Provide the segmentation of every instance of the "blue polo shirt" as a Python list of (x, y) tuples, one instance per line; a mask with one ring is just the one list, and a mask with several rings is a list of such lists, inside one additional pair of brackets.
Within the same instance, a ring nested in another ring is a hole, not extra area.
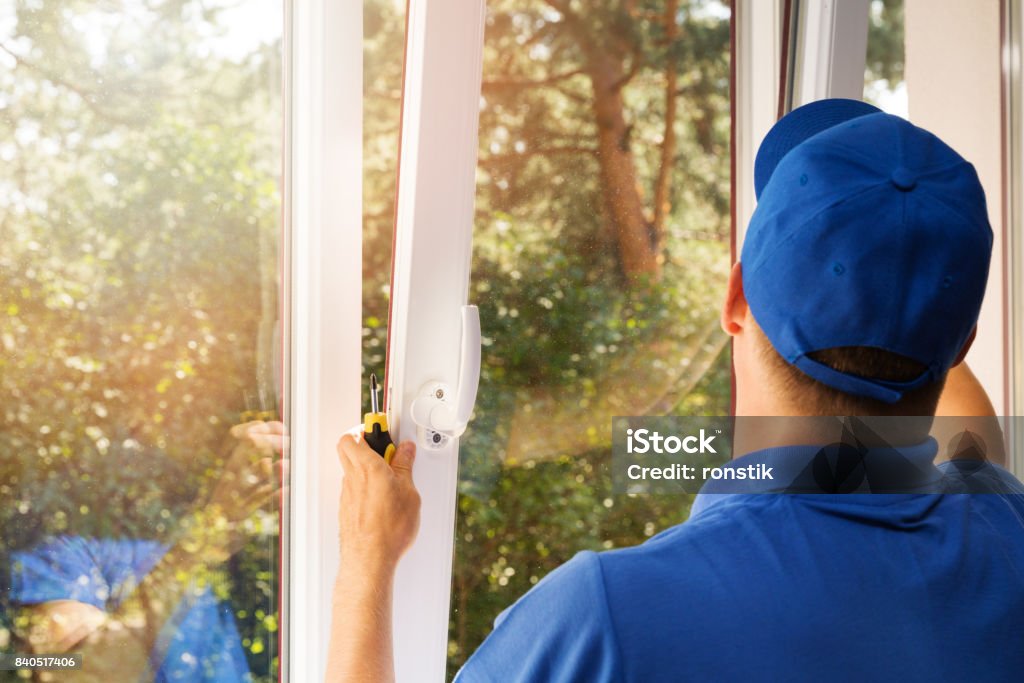
[[(496, 619), (494, 631), (459, 672), (459, 683), (482, 681), (627, 681), (643, 683), (666, 681), (1024, 681), (1024, 487), (1001, 468), (979, 463), (932, 466), (936, 443), (932, 441), (899, 451), (910, 461), (934, 469), (937, 484), (945, 491), (994, 490), (1000, 493), (823, 494), (717, 493), (704, 489), (695, 500), (690, 519), (635, 547), (601, 553), (583, 552), (548, 576)], [(814, 457), (814, 446), (763, 450), (732, 461), (732, 467), (763, 462), (794, 471)]]

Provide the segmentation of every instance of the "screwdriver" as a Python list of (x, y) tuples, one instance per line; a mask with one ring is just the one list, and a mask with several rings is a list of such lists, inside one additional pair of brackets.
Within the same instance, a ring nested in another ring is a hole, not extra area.
[(379, 386), (375, 374), (370, 373), (370, 390), (371, 412), (364, 415), (364, 439), (371, 448), (384, 458), (386, 462), (390, 463), (396, 449), (388, 430), (388, 424), (386, 414), (379, 411), (378, 398)]

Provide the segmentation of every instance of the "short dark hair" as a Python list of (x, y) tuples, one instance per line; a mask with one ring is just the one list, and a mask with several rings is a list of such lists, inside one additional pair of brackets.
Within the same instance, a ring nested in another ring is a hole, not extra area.
[[(805, 407), (810, 415), (835, 416), (877, 415), (882, 416), (933, 416), (945, 381), (945, 374), (938, 380), (908, 392), (897, 402), (892, 404), (843, 392), (817, 381), (799, 370), (780, 356), (761, 329), (755, 324), (760, 352), (777, 380), (777, 388), (792, 402)], [(886, 350), (870, 347), (857, 346), (853, 347), (839, 347), (817, 351), (807, 354), (810, 358), (835, 370), (859, 376), (890, 381), (908, 381), (917, 377), (927, 369), (924, 364)]]

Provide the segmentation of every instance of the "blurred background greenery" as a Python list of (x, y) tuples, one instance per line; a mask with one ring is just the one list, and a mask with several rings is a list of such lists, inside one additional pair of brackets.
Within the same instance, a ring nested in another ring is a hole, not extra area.
[[(0, 390), (0, 581), (7, 581), (11, 551), (30, 547), (50, 534), (168, 540), (177, 522), (219, 476), (226, 432), (260, 397), (273, 410), (273, 381), (268, 375), (277, 310), (277, 251), (280, 240), (281, 96), (283, 9), (279, 0), (13, 0), (0, 3)], [(247, 546), (231, 559), (217, 592), (231, 604), (255, 681), (277, 681), (278, 515), (270, 506), (252, 520)], [(0, 646), (11, 647), (9, 634), (0, 626)]]
[[(716, 320), (730, 264), (730, 3), (713, 0), (490, 0), (487, 7), (472, 280), (468, 299), (480, 307), (485, 351), (478, 405), (460, 448), (460, 473), (449, 643), (449, 677), (490, 632), (494, 617), (549, 572), (583, 549), (601, 550), (635, 544), (686, 518), (691, 500), (685, 496), (613, 496), (610, 478), (610, 420), (613, 415), (669, 414), (722, 415), (730, 410), (730, 357)], [(384, 363), (401, 85), (404, 2), (365, 0), (364, 372), (379, 371)], [(903, 101), (902, 0), (876, 0), (873, 4), (864, 95), (884, 106)]]

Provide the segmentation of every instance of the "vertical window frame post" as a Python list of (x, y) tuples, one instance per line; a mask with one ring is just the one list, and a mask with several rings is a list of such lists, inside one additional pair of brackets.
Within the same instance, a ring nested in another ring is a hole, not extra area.
[[(1007, 337), (1006, 367), (1006, 416), (1018, 416), (1024, 406), (1024, 293), (1024, 192), (1021, 188), (1024, 170), (1024, 56), (1024, 0), (1004, 0), (1002, 7), (1003, 169), (1004, 270), (1006, 279), (1004, 283), (1004, 313)], [(1015, 419), (1008, 419), (1003, 422), (1007, 431), (1007, 443), (1011, 456), (1008, 464), (1012, 472), (1019, 477), (1024, 473), (1024, 432)]]
[[(784, 15), (786, 0), (733, 0), (735, 30), (735, 101), (733, 110), (735, 135), (733, 143), (736, 147), (734, 175), (735, 237), (737, 259), (746, 229), (756, 204), (753, 180), (756, 153), (761, 141), (777, 120), (780, 89), (787, 86), (782, 82), (783, 74), (789, 72), (782, 63), (785, 52), (783, 24), (791, 18)], [(795, 31), (797, 27), (790, 25), (789, 32)]]
[[(408, 4), (405, 71), (387, 377), (388, 408), (394, 433), (403, 440), (417, 438), (417, 429), (410, 419), (410, 405), (428, 382), (440, 381), (453, 388), (458, 385), (462, 307), (467, 301), (471, 264), (485, 8), (485, 0), (415, 0)], [(443, 681), (446, 667), (458, 472), (458, 439), (452, 439), (445, 447), (432, 451), (419, 442), (414, 478), (422, 498), (421, 526), (417, 539), (398, 567), (394, 608), (396, 671), (398, 681)]]
[(342, 431), (360, 422), (361, 388), (362, 238), (362, 3), (339, 0), (286, 0), (285, 75), (285, 199), (284, 282), (286, 287), (285, 386), (290, 400), (286, 406), (291, 432), (290, 504), (282, 525), (287, 534), (281, 566), (288, 579), (282, 625), (285, 634), (281, 662), (284, 681), (323, 681), (331, 620), (331, 599), (338, 562), (338, 503), (342, 476), (334, 447)]
[(801, 2), (799, 13), (800, 20), (797, 29), (797, 49), (793, 107), (826, 98), (840, 97), (854, 99), (863, 99), (870, 8), (871, 0), (797, 0)]

